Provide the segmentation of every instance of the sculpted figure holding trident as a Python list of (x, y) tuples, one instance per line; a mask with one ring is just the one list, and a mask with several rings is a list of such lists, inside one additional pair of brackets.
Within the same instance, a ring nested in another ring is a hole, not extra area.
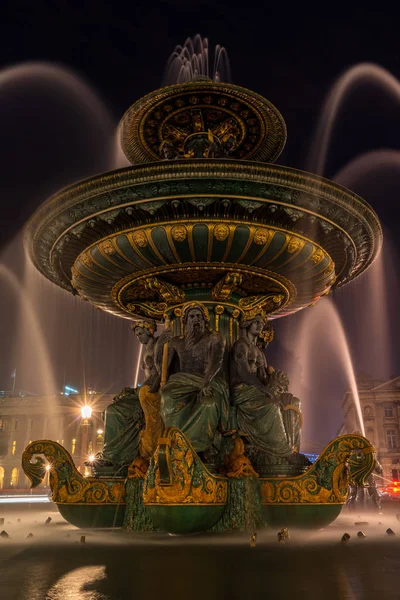
[(209, 329), (209, 315), (207, 310), (201, 303), (189, 303), (184, 306), (182, 315), (183, 335), (170, 338), (168, 342), (167, 375), (167, 383), (161, 388), (161, 414), (166, 427), (171, 426), (178, 427), (186, 435), (196, 451), (202, 453), (206, 462), (213, 462), (213, 458), (219, 449), (221, 440), (221, 431), (228, 429), (229, 399), (228, 385), (222, 369), (225, 349), (225, 341), (221, 334)]

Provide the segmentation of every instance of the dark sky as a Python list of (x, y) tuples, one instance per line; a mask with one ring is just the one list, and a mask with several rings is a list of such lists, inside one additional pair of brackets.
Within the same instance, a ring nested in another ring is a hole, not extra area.
[[(28, 217), (53, 191), (66, 184), (112, 168), (113, 136), (117, 121), (132, 102), (161, 85), (166, 62), (175, 45), (198, 33), (209, 39), (210, 48), (221, 43), (229, 53), (233, 82), (263, 94), (282, 112), (288, 127), (288, 143), (278, 163), (304, 169), (325, 98), (340, 75), (359, 63), (376, 63), (398, 78), (400, 73), (397, 15), (366, 8), (315, 12), (302, 3), (289, 9), (287, 3), (243, 3), (198, 1), (110, 3), (60, 0), (56, 2), (5, 2), (0, 25), (0, 206), (0, 262), (17, 277), (14, 291), (1, 270), (0, 321), (0, 389), (11, 387), (10, 372), (17, 365), (17, 387), (39, 392), (51, 387), (43, 349), (47, 347), (54, 383), (60, 389), (64, 381), (78, 388), (85, 384), (114, 391), (132, 383), (136, 347), (127, 323), (98, 312), (28, 271), (22, 257), (22, 228)], [(390, 164), (379, 159), (362, 175), (347, 184), (372, 204), (382, 221), (387, 242), (383, 259), (384, 275), (378, 269), (332, 295), (345, 327), (356, 372), (365, 371), (378, 378), (398, 374), (397, 345), (400, 328), (398, 312), (397, 264), (399, 252), (399, 160), (394, 152)], [(320, 319), (333, 323), (329, 308), (314, 309), (276, 324), (276, 339), (269, 352), (271, 364), (287, 369), (302, 398), (308, 421), (307, 437), (324, 442), (334, 435), (341, 422), (341, 400), (348, 383), (339, 357), (344, 351), (336, 347), (335, 332), (318, 325)], [(361, 153), (382, 149), (400, 151), (400, 95), (388, 94), (381, 85), (367, 78), (345, 97), (334, 127), (324, 176), (332, 178)], [(67, 85), (36, 65), (44, 62), (67, 69), (91, 90)], [(32, 63), (28, 70), (9, 71), (28, 62)], [(33, 322), (32, 309), (39, 316), (36, 330)], [(37, 329), (43, 329), (43, 344), (39, 343)], [(321, 360), (320, 348), (331, 349)]]

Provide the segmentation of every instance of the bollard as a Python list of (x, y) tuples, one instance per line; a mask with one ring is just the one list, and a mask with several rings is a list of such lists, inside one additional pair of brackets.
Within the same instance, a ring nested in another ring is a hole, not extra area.
[(360, 530), (357, 534), (358, 537), (364, 539), (366, 539), (366, 535), (361, 531)]
[(85, 543), (86, 538), (83, 534), (80, 538), (80, 542), (83, 543)]
[(25, 538), (25, 539), (32, 538), (33, 537), (33, 533), (30, 533), (26, 535)]
[(347, 533), (344, 533), (344, 534), (341, 539), (342, 544), (343, 543), (347, 543), (349, 541), (350, 537), (351, 536)]
[(400, 523), (400, 514), (396, 514), (397, 521), (399, 521)]
[(0, 525), (3, 525), (5, 520), (2, 516), (0, 519)]
[(250, 545), (250, 547), (256, 547), (257, 535), (258, 534), (254, 532), (251, 536), (249, 541)]
[(390, 528), (389, 527), (386, 531), (387, 534), (390, 535), (395, 535), (395, 532)]
[(45, 522), (46, 525), (50, 523), (52, 520), (52, 518), (50, 517), (48, 517)]
[(278, 541), (281, 543), (285, 543), (287, 539), (290, 539), (290, 534), (288, 528), (284, 528), (280, 530), (277, 535), (278, 537)]

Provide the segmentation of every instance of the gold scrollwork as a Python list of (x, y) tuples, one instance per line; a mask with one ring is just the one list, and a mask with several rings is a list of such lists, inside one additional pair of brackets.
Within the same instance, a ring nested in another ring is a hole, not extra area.
[(271, 293), (267, 294), (247, 297), (239, 300), (239, 306), (243, 311), (243, 319), (246, 320), (251, 319), (260, 314), (264, 314), (273, 310), (275, 310), (281, 305), (284, 300), (284, 296), (280, 294)]
[[(25, 449), (22, 456), (22, 467), (26, 475), (30, 479), (32, 488), (37, 487), (43, 479), (46, 473), (44, 466), (44, 460), (40, 457), (44, 455), (50, 465), (50, 485), (52, 492), (52, 499), (55, 503), (70, 504), (125, 504), (125, 487), (123, 479), (113, 478), (105, 478), (83, 477), (76, 468), (70, 455), (60, 444), (47, 440), (40, 440), (30, 443)], [(31, 461), (36, 457), (36, 462)]]
[(160, 298), (162, 300), (168, 304), (173, 303), (184, 301), (185, 297), (184, 291), (173, 285), (165, 281), (159, 279), (155, 277), (149, 277), (144, 280), (145, 288), (149, 290), (154, 291)]
[(235, 289), (239, 287), (242, 282), (243, 276), (239, 273), (233, 273), (225, 274), (224, 278), (217, 283), (212, 290), (212, 298), (216, 300), (224, 301), (229, 299), (232, 293)]
[(375, 449), (366, 438), (356, 435), (343, 435), (335, 439), (326, 447), (317, 460), (304, 475), (284, 479), (276, 478), (264, 478), (260, 480), (262, 500), (262, 504), (343, 504), (347, 498), (349, 482), (353, 481), (356, 485), (364, 485), (365, 480), (372, 471), (375, 465)]
[[(178, 428), (169, 428), (164, 431), (163, 437), (158, 442), (158, 446), (146, 476), (144, 485), (143, 498), (145, 506), (157, 504), (164, 505), (190, 504), (201, 505), (222, 505), (227, 503), (228, 482), (226, 478), (213, 475), (208, 471), (199, 458), (190, 443)], [(162, 456), (166, 458), (165, 468), (169, 471), (169, 480), (168, 485), (163, 483), (163, 478), (161, 472), (161, 464)]]

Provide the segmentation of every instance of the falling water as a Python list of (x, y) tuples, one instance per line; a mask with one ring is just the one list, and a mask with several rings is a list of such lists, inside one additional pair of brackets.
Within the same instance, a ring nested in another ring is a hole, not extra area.
[[(20, 283), (15, 275), (4, 265), (0, 264), (0, 277), (7, 285), (14, 295), (16, 302), (21, 303), (21, 310), (20, 315), (25, 325), (21, 330), (21, 335), (17, 345), (22, 350), (24, 346), (29, 345), (31, 350), (30, 360), (34, 357), (36, 368), (43, 386), (45, 395), (50, 398), (55, 392), (57, 388), (55, 382), (49, 353), (39, 321), (30, 301), (21, 288)], [(24, 365), (20, 364), (19, 368), (23, 369)], [(19, 358), (24, 357), (24, 351)]]
[[(304, 389), (304, 384), (313, 389), (314, 393), (318, 390), (320, 398), (327, 398), (332, 393), (332, 389), (327, 389), (327, 381), (330, 376), (334, 376), (335, 369), (339, 368), (345, 376), (348, 387), (352, 393), (361, 430), (364, 436), (365, 432), (357, 386), (347, 338), (338, 312), (331, 299), (323, 298), (310, 310), (303, 313), (297, 331), (291, 330), (291, 342), (295, 347), (295, 353), (301, 357), (302, 373), (300, 379), (291, 377), (291, 391), (296, 394), (299, 390)], [(311, 419), (311, 411), (315, 409), (307, 403), (307, 399), (301, 398), (303, 402), (303, 410), (305, 414), (305, 423)], [(326, 414), (326, 405), (323, 410)], [(328, 420), (325, 413), (326, 422)]]
[[(203, 38), (198, 34), (192, 38), (187, 38), (183, 46), (178, 45), (170, 56), (167, 65), (164, 80), (165, 85), (188, 82), (199, 76), (206, 77), (210, 77), (209, 70), (209, 53), (208, 38)], [(211, 76), (214, 81), (230, 81), (230, 68), (229, 59), (225, 48), (217, 44), (214, 52), (213, 71)]]
[(357, 87), (362, 84), (370, 83), (377, 84), (388, 94), (394, 97), (397, 102), (400, 102), (400, 82), (390, 72), (378, 65), (371, 63), (360, 63), (346, 70), (337, 80), (330, 91), (326, 99), (320, 116), (318, 122), (314, 140), (311, 147), (307, 164), (307, 170), (320, 175), (324, 173), (330, 141), (334, 125), (342, 105), (347, 96)]
[[(395, 263), (396, 250), (391, 247), (390, 232), (385, 232), (383, 249), (368, 271), (359, 279), (352, 284), (351, 289), (345, 291), (347, 302), (346, 306), (354, 305), (354, 312), (360, 313), (360, 309), (365, 316), (364, 323), (368, 323), (368, 327), (360, 327), (360, 336), (363, 340), (361, 352), (368, 346), (371, 353), (371, 361), (377, 374), (381, 376), (390, 377), (392, 373), (392, 354), (391, 349), (400, 332), (396, 331), (396, 320), (387, 318), (395, 308), (393, 298), (400, 297), (400, 292), (397, 280), (398, 267)], [(393, 201), (388, 186), (388, 181), (392, 178), (397, 180), (400, 169), (400, 151), (383, 149), (366, 153), (357, 157), (343, 168), (334, 178), (338, 183), (354, 190), (362, 196), (380, 203), (384, 200), (384, 206), (381, 210), (387, 210), (392, 205), (397, 204), (398, 188), (392, 191)], [(362, 298), (362, 307), (360, 307), (360, 298)], [(385, 196), (381, 198), (383, 189)]]
[(135, 373), (134, 383), (133, 387), (136, 388), (137, 388), (138, 384), (140, 367), (142, 359), (143, 347), (143, 346), (144, 345), (140, 344), (139, 354), (138, 355)]

